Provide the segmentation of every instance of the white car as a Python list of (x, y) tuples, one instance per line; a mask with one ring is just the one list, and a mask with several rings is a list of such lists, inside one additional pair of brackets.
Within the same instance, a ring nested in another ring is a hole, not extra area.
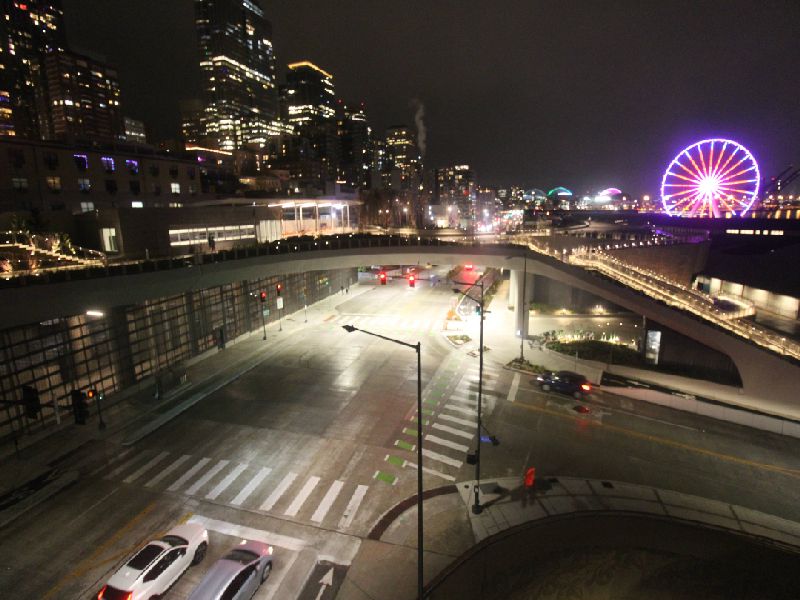
[(189, 566), (200, 563), (205, 556), (208, 544), (208, 532), (202, 525), (187, 523), (173, 528), (159, 539), (151, 541), (128, 560), (108, 581), (97, 596), (97, 600), (150, 600), (161, 597), (184, 572)]

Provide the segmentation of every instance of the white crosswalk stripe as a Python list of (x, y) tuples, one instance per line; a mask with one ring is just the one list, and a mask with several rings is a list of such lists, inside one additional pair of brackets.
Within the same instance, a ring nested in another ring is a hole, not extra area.
[(465, 408), (458, 406), (454, 406), (450, 404), (446, 404), (443, 409), (464, 414), (471, 415), (477, 415), (477, 411), (472, 409)]
[(297, 474), (290, 471), (281, 481), (260, 507), (260, 510), (265, 511), (271, 510), (275, 504), (290, 486), (296, 478)]
[(247, 468), (247, 464), (240, 464), (230, 473), (210, 492), (206, 495), (206, 499), (214, 500), (228, 487), (232, 484), (241, 473)]
[(473, 421), (445, 414), (439, 414), (438, 419), (460, 424), (469, 427), (475, 428), (477, 425), (477, 421)]
[(168, 486), (167, 491), (173, 492), (179, 489), (192, 477), (212, 459), (207, 458), (202, 458), (169, 487)]
[(259, 471), (245, 486), (231, 502), (232, 505), (239, 506), (246, 500), (266, 477), (270, 473), (272, 469), (267, 467), (262, 467)]
[(153, 487), (159, 483), (163, 479), (169, 475), (177, 469), (184, 463), (191, 458), (191, 455), (183, 455), (178, 458), (152, 478), (145, 484), (145, 487)]
[(424, 457), (458, 468), (462, 466), (463, 462), (438, 453), (424, 448), (422, 452)]
[(295, 497), (290, 505), (284, 513), (287, 516), (296, 516), (299, 511), (320, 480), (320, 478), (316, 476), (311, 476), (306, 482), (299, 492)]
[(424, 439), (428, 442), (432, 443), (459, 451), (464, 452), (468, 451), (468, 446), (447, 440), (431, 434), (426, 434)]
[(130, 458), (108, 473), (105, 477), (105, 479), (111, 479), (115, 477), (132, 466), (132, 465), (142, 459), (143, 455), (141, 454), (137, 454)]
[(207, 483), (230, 462), (227, 460), (220, 460), (213, 467), (186, 490), (187, 495), (193, 495), (197, 493), (201, 487)]
[(363, 485), (358, 485), (350, 499), (346, 508), (338, 524), (338, 529), (346, 529), (352, 524), (359, 507), (365, 496), (369, 486)]
[(123, 480), (126, 483), (131, 483), (138, 479), (141, 475), (160, 462), (169, 455), (169, 452), (163, 451), (151, 460), (131, 474)]
[(344, 482), (337, 480), (333, 482), (312, 516), (310, 520), (321, 524), (344, 485)]
[(430, 426), (434, 429), (448, 433), (469, 440), (473, 439), (474, 433), (468, 433), (459, 429), (437, 423), (434, 423)]
[[(422, 471), (429, 474), (437, 476), (448, 481), (455, 481), (455, 477), (453, 476), (428, 467), (423, 466)], [(406, 465), (410, 467), (416, 469), (417, 467), (417, 463), (407, 462)]]
[(478, 402), (477, 395), (473, 398), (465, 397), (467, 396), (453, 394), (449, 397), (449, 401), (453, 401), (469, 405), (476, 407)]

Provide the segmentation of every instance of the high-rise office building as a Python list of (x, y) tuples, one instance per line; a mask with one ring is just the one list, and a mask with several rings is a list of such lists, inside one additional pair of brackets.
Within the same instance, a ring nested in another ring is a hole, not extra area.
[(263, 144), (270, 133), (277, 111), (277, 87), (271, 25), (266, 18), (258, 0), (195, 0), (196, 26), (200, 51), (200, 65), (203, 73), (204, 107), (202, 122), (204, 133), (219, 149), (232, 150), (252, 143)]
[(339, 144), (339, 160), (337, 180), (354, 189), (369, 187), (370, 181), (371, 148), (370, 140), (371, 130), (368, 124), (363, 103), (356, 105), (348, 105), (339, 100), (337, 107), (336, 121)]
[(112, 142), (124, 134), (123, 119), (120, 104), (120, 91), (117, 73), (114, 69), (92, 58), (65, 50), (49, 52), (44, 58), (47, 102), (49, 106), (50, 117), (45, 137), (58, 140)]
[(34, 139), (46, 136), (50, 128), (44, 73), (44, 56), (51, 52), (65, 49), (66, 44), (60, 0), (0, 0), (1, 11), (0, 16), (0, 135), (25, 137)]
[(386, 129), (386, 164), (385, 169), (391, 173), (390, 183), (389, 187), (393, 190), (398, 191), (414, 189), (420, 184), (422, 164), (415, 134), (410, 128), (403, 126), (395, 126)]
[(334, 121), (336, 114), (336, 106), (333, 76), (310, 61), (300, 61), (288, 65), (288, 70), (286, 74), (286, 84), (281, 87), (281, 102), (282, 118), (300, 129), (323, 125)]

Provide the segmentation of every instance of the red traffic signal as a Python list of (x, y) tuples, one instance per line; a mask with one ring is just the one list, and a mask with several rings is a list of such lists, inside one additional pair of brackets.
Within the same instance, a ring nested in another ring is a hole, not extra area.
[(267, 299), (267, 292), (265, 291), (261, 291), (259, 295), (260, 301), (263, 303), (265, 303)]
[(414, 275), (412, 274), (411, 273), (408, 277), (409, 286), (413, 288), (414, 286), (415, 288), (415, 283), (416, 279)]
[(277, 283), (279, 284), (276, 284), (276, 290), (277, 296), (281, 296), (282, 289), (283, 287), (281, 283)]
[(379, 278), (381, 286), (382, 285), (386, 285), (387, 283), (387, 275), (385, 272), (381, 271), (379, 274)]

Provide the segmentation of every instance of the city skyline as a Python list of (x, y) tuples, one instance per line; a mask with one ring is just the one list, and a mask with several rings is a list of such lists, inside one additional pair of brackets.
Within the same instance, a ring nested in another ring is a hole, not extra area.
[[(348, 1), (331, 6), (263, 3), (265, 14), (273, 25), (275, 53), (281, 77), (290, 61), (309, 59), (335, 75), (338, 95), (348, 101), (365, 101), (371, 125), (377, 132), (399, 122), (412, 126), (415, 100), (425, 105), (428, 136), (426, 168), (465, 163), (474, 167), (482, 184), (548, 187), (562, 184), (580, 194), (614, 186), (634, 194), (656, 194), (661, 173), (676, 152), (696, 139), (718, 136), (735, 138), (751, 149), (768, 177), (797, 159), (790, 123), (800, 116), (791, 78), (786, 76), (798, 55), (791, 42), (791, 25), (800, 9), (790, 3), (756, 7), (743, 2), (641, 7), (623, 4), (611, 9), (588, 6), (540, 7), (511, 2), (502, 12), (488, 13), (476, 3), (460, 3), (458, 14), (443, 4), (414, 12), (412, 3), (401, 8), (375, 3), (366, 9)], [(137, 3), (137, 8), (111, 2), (103, 15), (92, 11), (87, 0), (64, 0), (67, 35), (75, 48), (103, 54), (119, 70), (124, 101), (133, 117), (144, 119), (159, 140), (178, 130), (177, 100), (197, 95), (200, 88), (192, 2)], [(157, 96), (139, 83), (146, 80), (156, 84)]]

